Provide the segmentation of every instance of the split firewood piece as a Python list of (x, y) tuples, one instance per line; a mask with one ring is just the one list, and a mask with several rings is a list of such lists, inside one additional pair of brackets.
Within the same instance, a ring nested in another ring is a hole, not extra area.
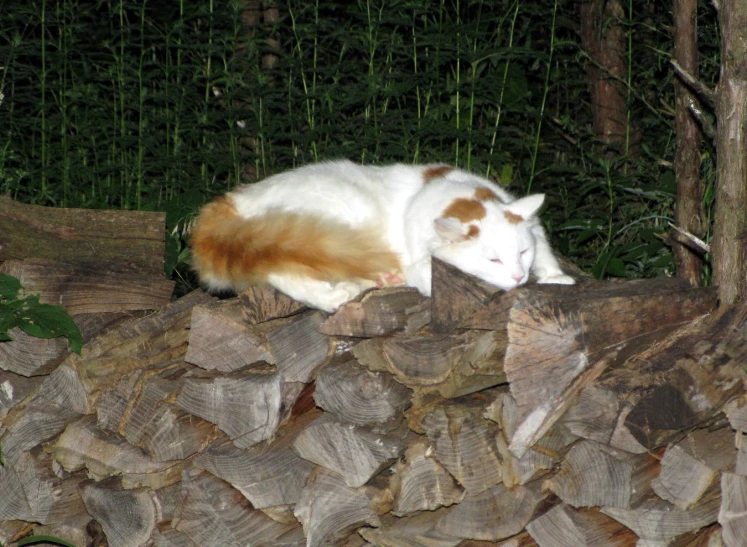
[(742, 545), (747, 537), (747, 477), (726, 472), (721, 475), (721, 490), (723, 498), (718, 516), (718, 521), (723, 528), (722, 535), (726, 547), (736, 547)]
[[(22, 401), (28, 396), (38, 390), (45, 378), (41, 377), (28, 377), (11, 372), (0, 371), (0, 420), (5, 417), (10, 410)], [(3, 342), (0, 347), (7, 344)]]
[(386, 434), (373, 433), (370, 429), (341, 421), (329, 414), (324, 414), (300, 432), (292, 444), (293, 450), (304, 459), (322, 466), (341, 475), (348, 486), (358, 487), (363, 485), (398, 458), (404, 451), (404, 436), (406, 432), (401, 430)]
[(124, 490), (114, 478), (96, 483), (92, 481), (81, 485), (81, 494), (87, 510), (102, 527), (110, 547), (125, 547), (147, 544), (152, 537), (161, 518), (160, 507), (154, 492), (148, 488), (141, 488)]
[(631, 508), (644, 499), (651, 491), (650, 482), (659, 472), (658, 460), (646, 454), (636, 455), (625, 453), (591, 441), (581, 441), (573, 446), (565, 457), (557, 474), (547, 481), (548, 488), (567, 504), (577, 507), (605, 506), (623, 508)]
[(370, 486), (355, 488), (347, 486), (341, 476), (322, 467), (317, 467), (312, 473), (295, 507), (294, 514), (303, 526), (307, 547), (318, 547), (331, 543), (336, 539), (344, 538), (353, 530), (366, 525), (376, 527), (380, 526), (380, 515), (391, 510), (391, 493), (385, 488)]
[[(91, 545), (90, 539), (87, 530), (92, 521), (92, 518), (83, 505), (81, 500), (82, 513), (72, 514), (56, 522), (45, 525), (37, 526), (33, 527), (33, 536), (52, 536), (63, 540), (73, 545)], [(54, 545), (52, 542), (46, 545)], [(37, 545), (44, 545), (44, 543), (40, 543)]]
[(167, 304), (173, 291), (174, 281), (165, 279), (162, 267), (156, 275), (132, 268), (121, 262), (106, 262), (99, 260), (84, 261), (76, 258), (73, 262), (64, 262), (39, 258), (28, 258), (23, 260), (9, 260), (0, 265), (0, 273), (11, 275), (19, 279), (23, 287), (23, 294), (39, 294), (41, 303), (60, 305), (71, 315), (94, 313), (146, 310), (156, 310)]
[(425, 334), (413, 336), (398, 336), (366, 340), (354, 346), (351, 351), (358, 361), (371, 370), (389, 371), (400, 383), (427, 391), (437, 391), (444, 397), (452, 398), (482, 390), (506, 381), (502, 366), (502, 360), (505, 347), (503, 335), (497, 332), (468, 331), (460, 334), (446, 335)]
[(382, 517), (382, 523), (380, 528), (372, 528), (364, 527), (359, 530), (359, 534), (371, 544), (380, 547), (454, 547), (463, 545), (463, 539), (448, 536), (434, 529), (436, 524), (443, 516), (447, 510), (439, 509), (432, 511), (425, 511), (401, 518), (396, 518), (389, 515)]
[(162, 532), (156, 531), (153, 537), (154, 544), (158, 547), (204, 547), (197, 544), (185, 533), (174, 529), (169, 529)]
[(735, 435), (735, 444), (737, 452), (737, 457), (734, 471), (739, 475), (747, 476), (747, 395), (742, 395), (729, 401), (724, 407), (724, 411), (728, 418), (731, 427), (736, 430)]
[(295, 316), (287, 320), (277, 320), (277, 326), (268, 324), (266, 334), (270, 349), (278, 369), (286, 382), (295, 382), (310, 383), (317, 368), (325, 362), (333, 353), (330, 342), (327, 336), (318, 332), (326, 317), (326, 313), (315, 311), (308, 311)]
[(361, 298), (343, 305), (321, 325), (320, 332), (329, 335), (367, 338), (386, 335), (405, 330), (416, 332), (428, 323), (430, 302), (415, 289), (407, 287), (393, 287), (379, 290), (367, 291)]
[(589, 384), (581, 390), (577, 402), (568, 409), (561, 421), (573, 434), (583, 438), (605, 444), (609, 443), (616, 426), (621, 404), (616, 395), (608, 390), (602, 389), (597, 384)]
[(299, 393), (298, 385), (284, 384), (281, 375), (268, 368), (217, 376), (211, 376), (203, 378), (191, 377), (184, 380), (184, 385), (176, 401), (176, 405), (183, 410), (200, 417), (214, 424), (231, 438), (238, 448), (247, 448), (272, 438), (286, 415), (285, 410), (291, 408)]
[(155, 461), (183, 460), (196, 453), (219, 435), (215, 425), (185, 412), (173, 402), (186, 380), (180, 376), (193, 367), (179, 363), (175, 368), (156, 370), (159, 374), (141, 376), (125, 406), (122, 417), (115, 429), (131, 443), (140, 448)]
[(246, 450), (236, 448), (232, 443), (219, 441), (195, 458), (195, 466), (205, 470), (228, 482), (248, 499), (254, 508), (261, 509), (275, 506), (295, 504), (298, 500), (302, 489), (315, 465), (296, 455), (285, 442), (268, 445), (263, 444)]
[(433, 449), (431, 443), (424, 439), (417, 439), (410, 443), (405, 452), (405, 461), (397, 464), (394, 469), (399, 480), (399, 488), (394, 502), (393, 514), (400, 516), (411, 514), (420, 511), (433, 511), (441, 507), (450, 506), (461, 501), (464, 496), (464, 490), (457, 484), (455, 480), (433, 457)]
[(494, 541), (507, 538), (520, 533), (531, 520), (535, 517), (547, 495), (540, 492), (540, 486), (535, 483), (529, 485), (519, 486), (509, 489), (502, 484), (491, 487), (478, 494), (468, 493), (463, 500), (439, 520), (435, 529), (448, 536), (479, 540)]
[(484, 396), (474, 395), (447, 401), (434, 407), (422, 420), (422, 426), (427, 436), (434, 444), (435, 449), (434, 454), (439, 463), (445, 467), (466, 490), (470, 494), (474, 495), (500, 483), (502, 479), (503, 462), (500, 456), (496, 440), (500, 433), (498, 425), (483, 417), (486, 402)]
[(292, 316), (307, 309), (305, 305), (298, 302), (268, 284), (258, 284), (241, 291), (238, 296), (242, 309), (242, 316), (245, 322), (251, 325), (255, 325), (273, 320)]
[(596, 509), (576, 509), (561, 503), (528, 524), (527, 530), (540, 546), (567, 547), (628, 547), (636, 544), (637, 536), (630, 530), (615, 520), (601, 513)]
[(393, 376), (387, 372), (373, 372), (362, 367), (350, 356), (343, 356), (332, 360), (321, 368), (317, 375), (314, 399), (317, 405), (340, 419), (356, 425), (368, 425), (380, 431), (393, 430), (401, 424), (405, 410), (411, 405), (411, 390), (394, 380)]
[(64, 337), (52, 338), (39, 338), (26, 334), (19, 328), (14, 328), (7, 331), (12, 340), (0, 343), (0, 369), (28, 377), (48, 374), (55, 369), (70, 352), (68, 341)]
[(170, 485), (179, 481), (183, 469), (188, 462), (184, 461), (155, 462), (149, 458), (138, 448), (130, 444), (119, 435), (99, 429), (95, 424), (93, 416), (85, 416), (70, 424), (55, 442), (47, 448), (55, 461), (68, 471), (73, 471), (86, 467), (89, 477), (99, 481), (111, 476), (121, 477), (123, 488), (136, 488), (145, 486), (155, 489)]
[(486, 397), (494, 399), (485, 409), (484, 416), (500, 426), (500, 430), (495, 439), (497, 448), (503, 462), (502, 473), (502, 479), (504, 484), (509, 487), (526, 484), (545, 474), (556, 467), (569, 448), (578, 438), (565, 428), (562, 423), (557, 423), (519, 459), (509, 451), (509, 443), (516, 429), (518, 420), (518, 411), (516, 403), (507, 387), (494, 389), (483, 392)]
[(0, 426), (0, 445), (4, 462), (0, 469), (0, 522), (7, 520), (20, 520), (44, 523), (48, 520), (55, 501), (55, 491), (60, 481), (52, 473), (51, 458), (38, 447), (30, 449), (22, 447), (17, 436)]
[(242, 317), (242, 307), (237, 299), (230, 299), (197, 306), (193, 308), (188, 350), (184, 360), (208, 370), (218, 370), (222, 372), (232, 372), (260, 362), (275, 363), (263, 335), (244, 321)]
[(696, 504), (711, 485), (718, 480), (722, 472), (734, 468), (737, 453), (734, 447), (734, 437), (731, 428), (723, 427), (717, 430), (700, 429), (691, 433), (683, 440), (667, 449), (661, 461), (661, 472), (658, 477), (652, 481), (652, 488), (659, 497), (674, 504), (680, 509), (687, 510)]
[(184, 498), (173, 519), (173, 528), (187, 535), (198, 546), (271, 545), (284, 534), (298, 527), (298, 523), (281, 523), (275, 521), (260, 511), (253, 509), (248, 500), (228, 484), (205, 471), (193, 468), (185, 472), (182, 484), (182, 489)]
[(690, 324), (676, 332), (665, 341), (633, 357), (604, 376), (597, 383), (599, 387), (615, 394), (621, 402), (621, 414), (611, 441), (612, 446), (630, 451), (654, 449), (680, 436), (684, 431), (705, 423), (719, 413), (727, 401), (741, 394), (746, 377), (745, 368), (747, 361), (747, 303), (736, 306), (722, 306), (712, 315)]
[(602, 507), (601, 511), (626, 526), (639, 536), (641, 545), (667, 545), (675, 538), (687, 534), (716, 522), (719, 514), (719, 509), (721, 502), (721, 496), (718, 488), (714, 488), (697, 504), (687, 511), (679, 509), (672, 504), (662, 500), (647, 500), (634, 509), (627, 509), (608, 507)]

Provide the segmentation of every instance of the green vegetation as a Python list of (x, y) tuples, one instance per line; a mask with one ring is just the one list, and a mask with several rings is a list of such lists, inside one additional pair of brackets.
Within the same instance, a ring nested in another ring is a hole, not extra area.
[[(629, 31), (627, 92), (630, 116), (642, 138), (620, 150), (609, 150), (592, 135), (585, 69), (588, 60), (580, 46), (577, 3), (570, 0), (454, 0), (436, 3), (423, 0), (289, 1), (279, 6), (280, 22), (245, 28), (241, 2), (39, 0), (32, 2), (3, 1), (0, 22), (0, 80), (5, 97), (0, 108), (0, 189), (23, 201), (47, 205), (166, 210), (171, 237), (170, 269), (187, 279), (183, 235), (186, 222), (201, 203), (229, 188), (305, 162), (343, 157), (368, 163), (441, 161), (465, 167), (510, 185), (514, 193), (545, 192), (549, 196), (544, 218), (559, 251), (596, 276), (640, 277), (672, 274), (672, 255), (660, 237), (671, 219), (675, 185), (673, 173), (673, 75), (668, 62), (671, 49), (671, 15), (664, 4), (652, 0), (629, 3), (623, 21)], [(702, 80), (711, 84), (718, 71), (718, 39), (713, 8), (701, 2)], [(712, 149), (706, 149), (703, 166), (707, 206), (712, 201)]]

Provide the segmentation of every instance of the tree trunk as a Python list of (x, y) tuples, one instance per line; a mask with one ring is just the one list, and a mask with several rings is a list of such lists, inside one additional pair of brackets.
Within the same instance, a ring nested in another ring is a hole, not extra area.
[[(675, 209), (675, 222), (678, 227), (700, 238), (704, 237), (706, 225), (705, 216), (702, 198), (703, 188), (700, 178), (700, 152), (701, 140), (699, 129), (688, 108), (695, 97), (681, 81), (675, 80), (675, 106), (676, 148), (674, 167), (677, 184), (677, 199)], [(697, 0), (675, 0), (673, 6), (675, 31), (674, 38), (674, 56), (677, 63), (694, 77), (698, 77), (697, 18)], [(677, 276), (688, 280), (693, 286), (700, 286), (701, 268), (701, 258), (680, 242), (673, 247)]]
[(604, 142), (624, 154), (630, 147), (628, 136), (627, 104), (620, 81), (626, 81), (628, 69), (625, 59), (626, 41), (626, 31), (619, 22), (624, 12), (619, 0), (592, 0), (581, 3), (580, 10), (582, 44), (591, 59), (587, 71), (591, 100), (594, 133)]
[(718, 156), (718, 183), (716, 198), (712, 249), (713, 253), (714, 283), (719, 286), (719, 295), (722, 304), (736, 303), (744, 298), (747, 278), (747, 250), (744, 245), (747, 234), (747, 158), (745, 147), (747, 140), (747, 4), (742, 0), (724, 0), (718, 4), (719, 10), (718, 16), (721, 35), (721, 74), (716, 96), (717, 129), (716, 138), (716, 148)]

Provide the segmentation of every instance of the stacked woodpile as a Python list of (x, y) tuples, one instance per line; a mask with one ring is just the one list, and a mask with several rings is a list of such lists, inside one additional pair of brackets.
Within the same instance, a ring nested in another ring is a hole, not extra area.
[[(668, 279), (616, 283), (584, 281), (575, 287), (530, 285), (505, 294), (440, 262), (434, 265), (434, 298), (426, 299), (407, 287), (370, 291), (332, 315), (308, 309), (268, 287), (256, 287), (223, 301), (197, 291), (168, 303), (168, 286), (154, 267), (163, 218), (143, 212), (141, 228), (83, 229), (71, 218), (52, 219), (34, 208), (0, 200), (0, 270), (19, 276), (27, 289), (68, 308), (85, 334), (83, 355), (69, 354), (65, 341), (36, 339), (14, 332), (15, 341), (0, 344), (0, 441), (4, 463), (0, 468), (0, 542), (7, 546), (32, 533), (57, 535), (76, 545), (161, 546), (330, 545), (404, 547), (509, 546), (578, 547), (747, 545), (747, 450), (742, 443), (747, 427), (747, 305), (716, 309), (715, 292)], [(74, 241), (129, 240), (116, 256), (61, 254), (20, 245), (2, 231), (5, 218), (63, 246)], [(101, 213), (84, 224), (106, 225), (110, 218)]]

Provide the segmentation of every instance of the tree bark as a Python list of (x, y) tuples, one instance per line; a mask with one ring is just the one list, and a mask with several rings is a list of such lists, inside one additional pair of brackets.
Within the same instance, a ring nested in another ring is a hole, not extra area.
[(721, 73), (716, 96), (717, 129), (716, 138), (718, 184), (716, 196), (712, 249), (713, 255), (714, 283), (718, 285), (721, 304), (729, 304), (743, 300), (746, 292), (745, 283), (747, 279), (747, 250), (745, 244), (747, 237), (747, 156), (745, 148), (747, 141), (747, 5), (741, 0), (724, 0), (720, 2), (718, 18), (721, 34)]
[[(700, 156), (701, 138), (698, 126), (689, 111), (689, 105), (697, 99), (680, 80), (675, 80), (675, 107), (676, 149), (674, 161), (674, 167), (677, 184), (677, 198), (675, 208), (675, 222), (678, 227), (702, 239), (705, 233), (706, 225), (703, 203), (703, 186), (700, 179)], [(674, 38), (674, 57), (678, 64), (696, 79), (698, 75), (697, 20), (697, 0), (674, 0), (673, 6), (675, 31)], [(681, 242), (673, 247), (673, 251), (677, 276), (688, 280), (693, 286), (700, 286), (702, 259)]]

